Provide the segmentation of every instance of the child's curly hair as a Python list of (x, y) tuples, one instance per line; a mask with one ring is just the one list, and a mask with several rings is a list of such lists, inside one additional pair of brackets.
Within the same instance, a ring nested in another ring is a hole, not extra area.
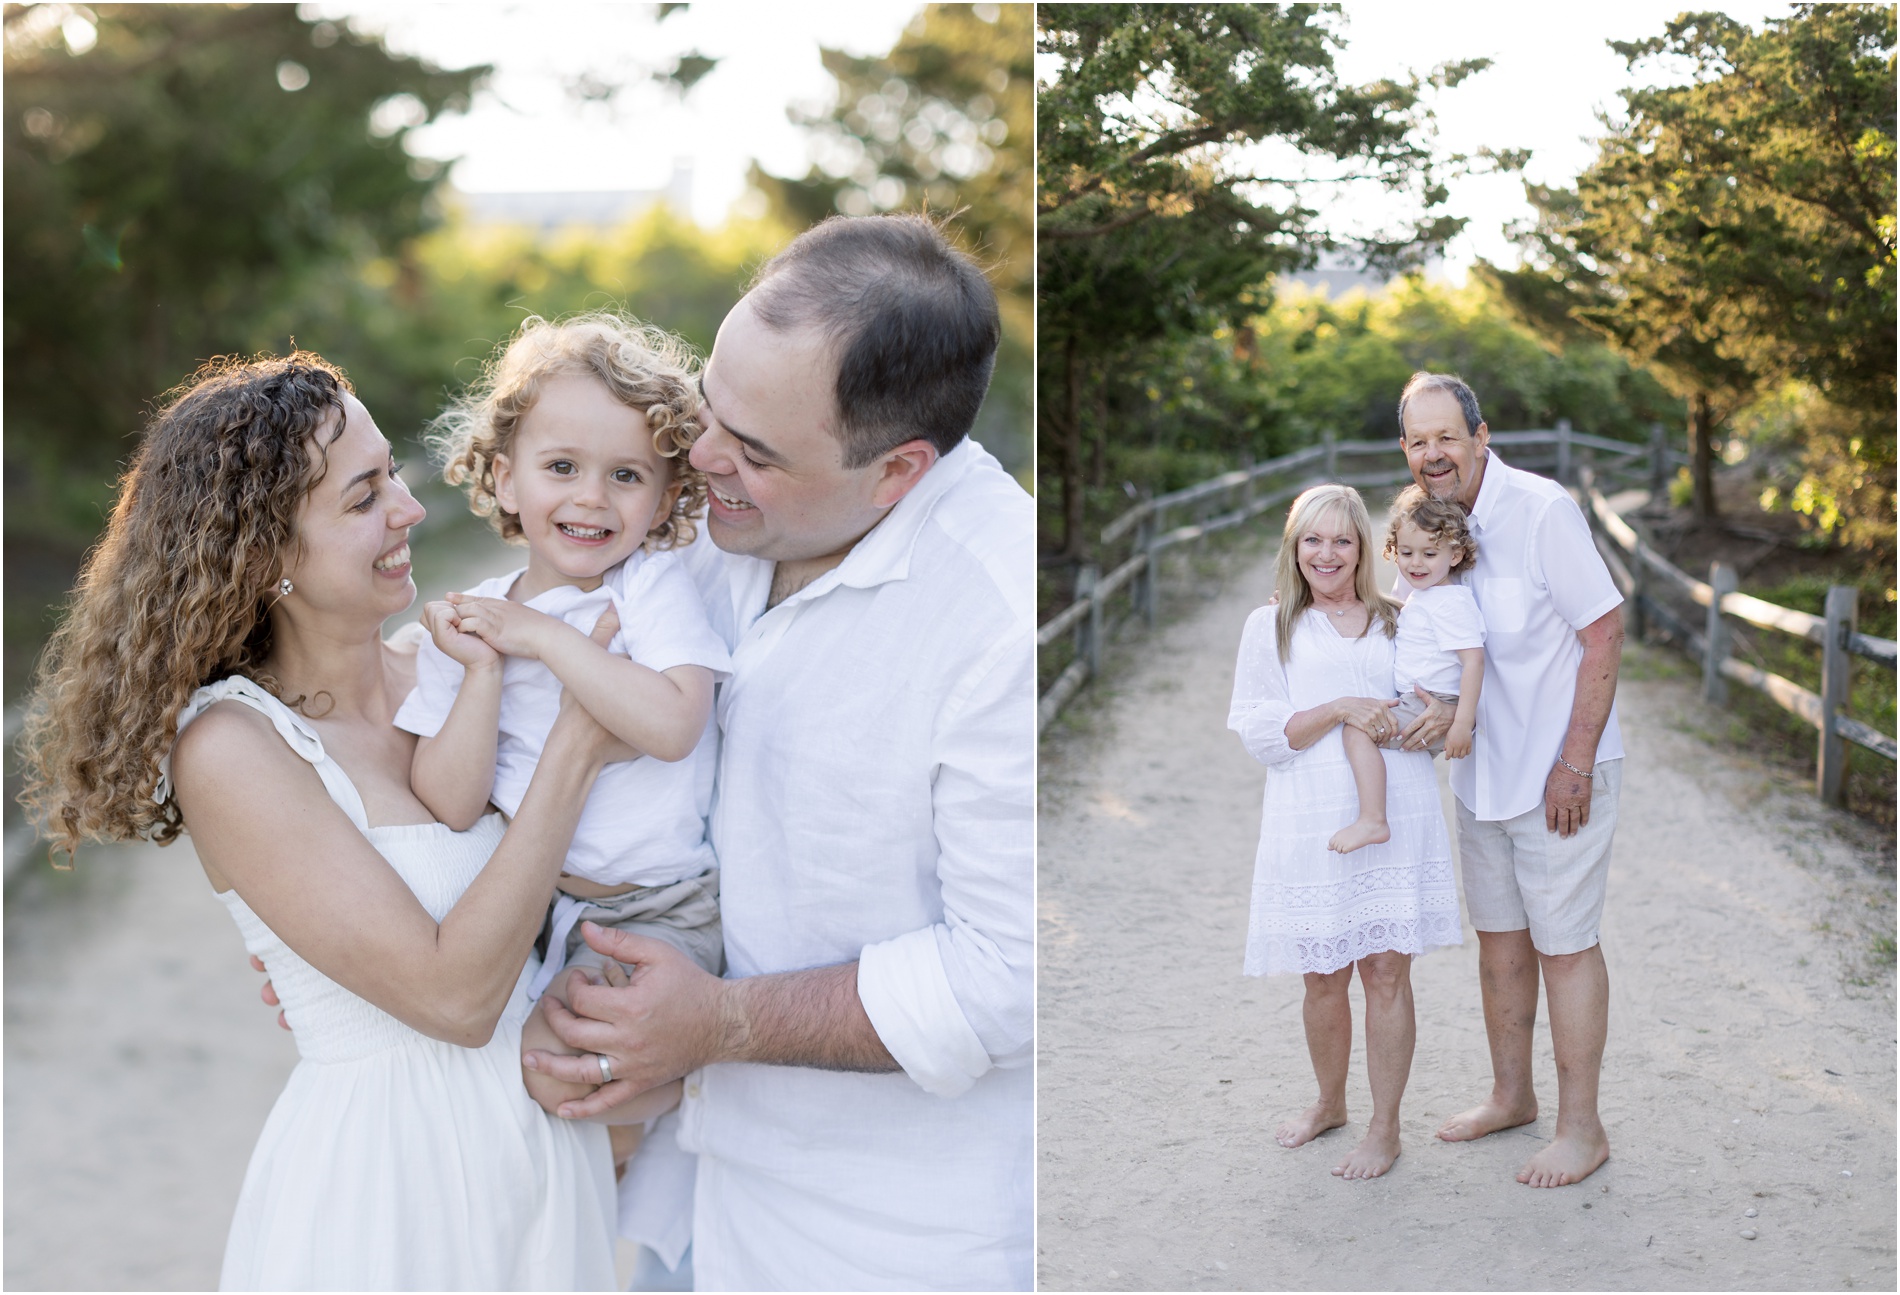
[(706, 476), (688, 463), (687, 453), (700, 431), (699, 361), (685, 341), (659, 328), (614, 312), (603, 310), (556, 321), (530, 316), (512, 339), (499, 348), (477, 381), (432, 422), (426, 442), (443, 464), (447, 483), (467, 486), (472, 511), (491, 520), (504, 540), (520, 543), (523, 533), (518, 517), (501, 508), (495, 495), (494, 456), (510, 452), (521, 420), (533, 406), (548, 378), (588, 374), (601, 380), (617, 401), (644, 415), (657, 452), (669, 460), (682, 489), (667, 519), (647, 534), (647, 549), (667, 549), (691, 543), (708, 498)]
[(1393, 502), (1383, 553), (1389, 559), (1395, 558), (1399, 528), (1408, 522), (1437, 544), (1459, 548), (1461, 556), (1451, 569), (1454, 574), (1466, 572), (1475, 562), (1479, 548), (1470, 532), (1465, 512), (1455, 502), (1436, 498), (1415, 484), (1405, 488)]

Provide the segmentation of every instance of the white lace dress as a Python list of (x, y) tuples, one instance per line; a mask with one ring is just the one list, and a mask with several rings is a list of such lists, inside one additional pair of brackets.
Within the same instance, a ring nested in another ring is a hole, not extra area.
[(1277, 656), (1277, 607), (1262, 607), (1252, 614), (1243, 633), (1228, 726), (1239, 734), (1248, 752), (1268, 768), (1244, 969), (1250, 975), (1335, 971), (1369, 954), (1387, 950), (1415, 954), (1463, 941), (1446, 827), (1430, 754), (1385, 750), (1390, 841), (1342, 855), (1327, 849), (1328, 838), (1357, 818), (1358, 797), (1338, 726), (1301, 752), (1289, 747), (1284, 730), (1289, 716), (1338, 697), (1393, 697), (1393, 643), (1376, 627), (1363, 638), (1342, 637), (1324, 613), (1310, 609), (1296, 627), (1287, 666)]
[[(519, 1072), (520, 1028), (530, 1007), (524, 989), (538, 962), (530, 957), (490, 1043), (467, 1049), (426, 1037), (325, 977), (282, 943), (233, 890), (222, 893), (250, 951), (263, 959), (291, 1024), (301, 1059), (266, 1122), (247, 1170), (227, 1244), (220, 1284), (226, 1290), (496, 1290), (613, 1289), (614, 1185), (605, 1128), (550, 1118), (527, 1095)], [(504, 831), (498, 813), (460, 834), (440, 824), (369, 828), (358, 792), (307, 722), (249, 680), (230, 678), (198, 690), (180, 718), (180, 731), (214, 702), (235, 699), (264, 713), (292, 748), (315, 767), (330, 794), (439, 921), (489, 860)]]

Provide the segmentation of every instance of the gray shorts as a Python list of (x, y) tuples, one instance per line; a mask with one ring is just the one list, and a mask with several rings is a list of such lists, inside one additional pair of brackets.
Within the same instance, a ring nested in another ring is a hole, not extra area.
[(585, 943), (579, 924), (583, 920), (663, 941), (674, 946), (711, 974), (722, 975), (724, 967), (722, 926), (718, 902), (719, 874), (716, 868), (695, 877), (660, 886), (640, 887), (623, 894), (592, 900), (579, 900), (558, 891), (536, 946), (546, 961), (546, 950), (558, 927), (565, 927), (561, 966), (599, 968), (607, 959)]
[[(1399, 735), (1409, 725), (1425, 713), (1426, 703), (1420, 699), (1415, 691), (1409, 690), (1399, 695), (1399, 703), (1393, 712)], [(1456, 708), (1459, 695), (1430, 692), (1431, 696)], [(1402, 750), (1402, 736), (1396, 735), (1383, 744), (1387, 749)], [(1443, 752), (1443, 737), (1425, 749), (1435, 755)]]
[(1506, 821), (1480, 821), (1460, 802), (1457, 809), (1459, 850), (1467, 911), (1476, 931), (1502, 932), (1528, 929), (1535, 949), (1546, 956), (1579, 953), (1598, 943), (1620, 788), (1622, 759), (1599, 760), (1592, 772), (1593, 790), (1588, 823), (1568, 839), (1546, 828), (1544, 804)]

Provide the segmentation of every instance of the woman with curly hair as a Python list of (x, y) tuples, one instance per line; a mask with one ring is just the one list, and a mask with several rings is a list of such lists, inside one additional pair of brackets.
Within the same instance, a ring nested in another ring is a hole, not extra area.
[[(724, 970), (715, 860), (706, 832), (715, 758), (711, 710), (714, 683), (732, 663), (675, 548), (691, 539), (706, 498), (705, 476), (687, 462), (701, 405), (691, 354), (669, 333), (600, 312), (556, 322), (531, 317), (472, 389), (438, 420), (434, 440), (452, 484), (466, 484), (475, 510), (490, 517), (505, 540), (526, 546), (527, 565), (426, 607), (416, 689), (396, 716), (396, 726), (418, 735), (413, 771), (415, 793), (445, 824), (467, 827), (491, 804), (513, 815), (532, 780), (562, 697), (574, 696), (615, 735), (652, 758), (612, 764), (600, 776), (577, 828), (549, 918), (543, 967), (529, 989), (538, 998), (565, 965), (614, 976), (582, 936), (582, 919), (669, 942), (715, 976)], [(617, 1159), (630, 1155), (640, 1124), (678, 1103), (676, 1081), (614, 1108)], [(528, 1090), (550, 1113), (599, 1086), (565, 1083), (543, 1071), (523, 1070)], [(523, 1048), (573, 1055), (537, 1010), (524, 1027)], [(605, 647), (587, 636), (610, 608), (621, 629)], [(599, 1083), (612, 1082), (604, 1060)]]
[(565, 701), (511, 823), (492, 813), (456, 829), (439, 821), (410, 786), (415, 740), (392, 722), (414, 680), (415, 660), (382, 643), (381, 625), (414, 601), (407, 536), (424, 514), (400, 478), (388, 444), (342, 374), (314, 354), (207, 365), (156, 414), (137, 453), (103, 539), (86, 564), (69, 615), (49, 644), (24, 742), (29, 783), (22, 799), (56, 847), (145, 836), (167, 844), (188, 828), (208, 879), (273, 977), (303, 1057), (265, 1125), (242, 1187), (220, 1278), (224, 1289), (605, 1289), (612, 1280), (613, 1185), (604, 1131), (550, 1118), (524, 1092), (517, 1062), (535, 939), (587, 795), (603, 765), (631, 754), (580, 706)]

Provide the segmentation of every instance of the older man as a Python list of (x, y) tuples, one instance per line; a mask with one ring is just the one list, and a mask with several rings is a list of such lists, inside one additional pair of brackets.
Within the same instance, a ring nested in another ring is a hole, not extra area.
[(613, 1080), (563, 1114), (592, 1115), (655, 1083), (687, 1076), (677, 1141), (699, 1159), (692, 1229), (696, 1283), (703, 1289), (1028, 1289), (1031, 1273), (1033, 672), (1032, 509), (1028, 496), (967, 436), (987, 387), (1000, 330), (994, 297), (980, 271), (923, 218), (836, 218), (801, 236), (768, 266), (723, 324), (705, 371), (706, 429), (690, 455), (711, 481), (712, 584), (728, 591), (734, 667), (716, 705), (723, 739), (710, 833), (721, 867), (728, 979), (711, 978), (665, 944), (593, 928), (593, 948), (635, 968), (630, 984), (579, 987), (557, 1029), (584, 1057), (535, 1056), (534, 1063), (575, 1081)]
[[(1554, 1137), (1516, 1175), (1527, 1186), (1552, 1187), (1579, 1182), (1608, 1159), (1608, 1142), (1596, 1105), (1607, 1023), (1608, 977), (1598, 938), (1624, 756), (1613, 703), (1622, 639), (1621, 599), (1575, 502), (1553, 481), (1509, 467), (1488, 446), (1488, 432), (1472, 389), (1455, 376), (1420, 372), (1409, 381), (1398, 405), (1404, 452), (1417, 484), (1464, 507), (1480, 553), (1467, 581), (1485, 618), (1486, 663), (1473, 756), (1451, 764), (1466, 903), (1479, 939), (1481, 985), (1494, 1080), (1489, 1099), (1445, 1122), (1437, 1136), (1448, 1141), (1469, 1140), (1534, 1121), (1539, 1109), (1532, 1085), (1531, 1048), (1540, 973), (1547, 995), (1560, 1090)], [(1450, 714), (1422, 718), (1408, 744), (1422, 747)]]

